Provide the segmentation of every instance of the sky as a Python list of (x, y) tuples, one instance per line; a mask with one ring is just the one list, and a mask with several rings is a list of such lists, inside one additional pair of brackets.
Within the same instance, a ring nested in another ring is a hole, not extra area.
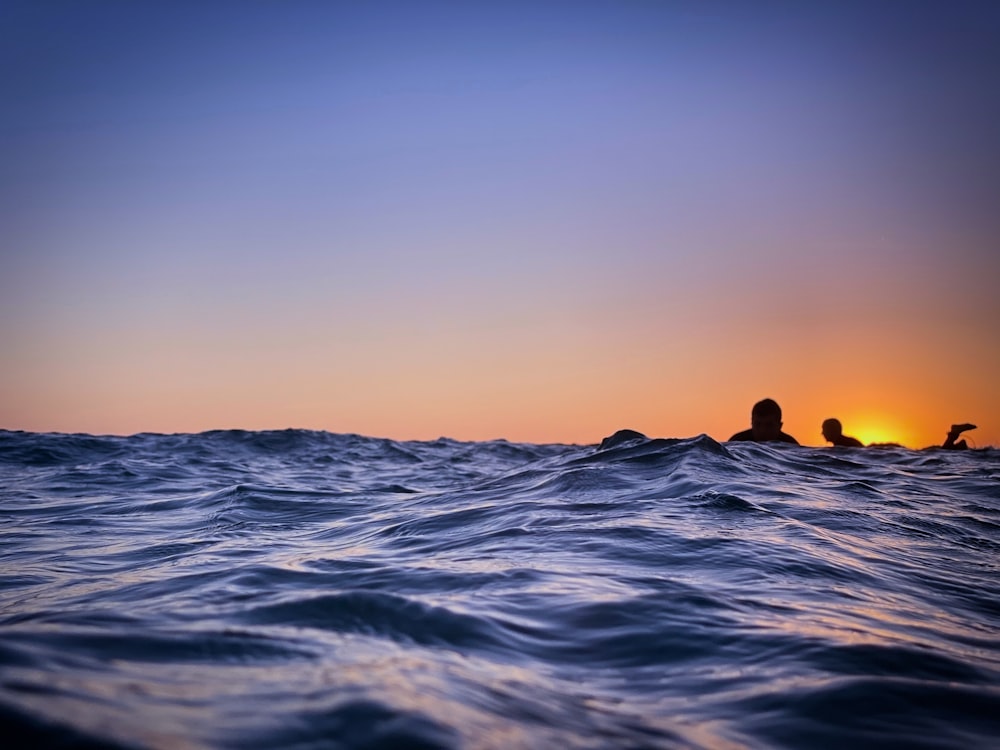
[(620, 0), (601, 2), (166, 2), (13, 0), (0, 13), (0, 429), (104, 434), (302, 428), (394, 438), (593, 443), (623, 427), (666, 438), (708, 434), (720, 441), (747, 427), (753, 402), (771, 396), (783, 406), (785, 429), (806, 445), (822, 445), (821, 420), (838, 416), (848, 435), (918, 447), (940, 443), (952, 422), (975, 422), (974, 446), (1000, 445), (1000, 4), (990, 1), (755, 2)]

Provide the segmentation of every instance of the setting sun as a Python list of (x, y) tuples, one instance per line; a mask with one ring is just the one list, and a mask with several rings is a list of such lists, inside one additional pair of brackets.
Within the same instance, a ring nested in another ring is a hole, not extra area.
[(869, 418), (859, 418), (851, 422), (850, 434), (866, 445), (881, 443), (895, 443), (912, 447), (911, 437), (906, 430), (890, 419), (882, 417), (873, 417)]
[(752, 404), (773, 397), (783, 409), (784, 432), (806, 446), (823, 447), (822, 420), (838, 418), (845, 436), (918, 448), (942, 444), (952, 423), (977, 423), (968, 445), (1000, 445), (998, 219), (987, 167), (996, 148), (995, 22), (969, 22), (969, 37), (929, 27), (927, 42), (956, 48), (947, 55), (890, 35), (898, 11), (886, 15), (887, 35), (868, 30), (874, 11), (797, 8), (780, 24), (768, 13), (705, 11), (634, 0), (565, 11), (560, 3), (467, 3), (456, 17), (440, 3), (388, 2), (399, 11), (377, 12), (364, 3), (302, 3), (301, 17), (276, 3), (242, 4), (237, 34), (227, 16), (176, 3), (48, 4), (60, 10), (3, 9), (18, 82), (2, 123), (4, 213), (0, 228), (0, 429), (126, 434), (300, 428), (398, 439), (594, 443), (624, 427), (658, 437), (709, 436), (721, 442), (749, 427)]

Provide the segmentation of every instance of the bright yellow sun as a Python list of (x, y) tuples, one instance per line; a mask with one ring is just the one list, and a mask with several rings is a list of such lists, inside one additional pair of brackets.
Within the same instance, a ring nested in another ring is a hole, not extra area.
[(852, 422), (849, 430), (845, 427), (844, 433), (852, 435), (866, 445), (870, 445), (874, 443), (890, 443), (907, 444), (907, 437), (902, 430), (886, 421), (880, 420), (860, 420)]

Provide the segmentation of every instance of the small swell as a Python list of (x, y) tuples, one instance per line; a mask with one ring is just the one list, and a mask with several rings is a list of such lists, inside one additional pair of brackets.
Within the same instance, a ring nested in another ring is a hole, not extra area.
[(503, 646), (494, 626), (485, 619), (457, 613), (392, 594), (363, 590), (298, 599), (257, 608), (244, 613), (240, 619), (247, 623), (318, 629), (388, 638), (393, 640), (431, 646), (444, 646), (465, 649), (497, 649)]

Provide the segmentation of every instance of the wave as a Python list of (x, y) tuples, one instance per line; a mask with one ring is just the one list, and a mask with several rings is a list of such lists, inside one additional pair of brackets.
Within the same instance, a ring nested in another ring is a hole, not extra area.
[(256, 433), (228, 429), (191, 435), (108, 437), (0, 432), (0, 509), (5, 539), (0, 557), (0, 721), (37, 745), (124, 747), (406, 746), (419, 747), (617, 747), (986, 746), (1000, 733), (1000, 453), (813, 448), (635, 436), (607, 445), (534, 445), (505, 442), (403, 441), (297, 430)]

